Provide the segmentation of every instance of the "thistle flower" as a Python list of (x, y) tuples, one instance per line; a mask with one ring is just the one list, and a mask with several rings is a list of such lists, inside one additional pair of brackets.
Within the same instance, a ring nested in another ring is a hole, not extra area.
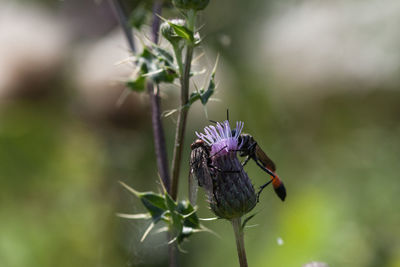
[(225, 121), (221, 123), (217, 122), (216, 126), (209, 126), (204, 128), (204, 132), (207, 134), (200, 134), (196, 132), (196, 135), (210, 146), (211, 146), (211, 154), (217, 154), (217, 153), (222, 155), (226, 154), (230, 152), (235, 152), (240, 149), (240, 145), (238, 139), (243, 128), (244, 124), (243, 122), (237, 122), (234, 136), (232, 136), (232, 132), (228, 121)]
[(221, 218), (230, 219), (239, 218), (253, 209), (257, 202), (257, 198), (252, 184), (248, 176), (237, 157), (236, 153), (240, 148), (241, 144), (239, 143), (238, 138), (243, 128), (243, 122), (237, 122), (233, 136), (228, 120), (213, 126), (204, 127), (204, 133), (196, 133), (197, 136), (211, 147), (210, 156), (212, 165), (208, 167), (213, 169), (212, 185), (212, 189), (207, 192), (211, 208), (214, 213)]

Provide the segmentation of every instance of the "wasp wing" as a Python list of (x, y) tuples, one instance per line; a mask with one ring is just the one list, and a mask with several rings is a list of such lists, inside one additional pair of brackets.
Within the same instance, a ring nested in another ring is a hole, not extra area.
[(198, 187), (198, 182), (195, 176), (192, 171), (191, 169), (189, 172), (189, 200), (192, 206), (195, 206), (197, 201)]
[(199, 147), (192, 150), (191, 155), (190, 162), (189, 185), (189, 199), (192, 205), (196, 205), (198, 186), (199, 186), (204, 188), (209, 198), (212, 193), (212, 180), (209, 167), (207, 163), (207, 157), (208, 157), (203, 147)]
[(257, 158), (265, 167), (274, 172), (276, 171), (276, 167), (275, 164), (266, 154), (260, 147), (259, 145), (256, 145), (255, 152)]

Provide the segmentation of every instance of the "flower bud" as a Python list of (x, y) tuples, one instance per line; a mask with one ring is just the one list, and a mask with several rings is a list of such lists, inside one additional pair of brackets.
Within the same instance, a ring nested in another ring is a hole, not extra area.
[[(180, 41), (182, 38), (178, 36), (172, 26), (166, 21), (161, 24), (160, 29), (162, 36), (170, 42), (170, 43), (174, 44)], [(185, 25), (185, 21), (181, 19), (175, 19), (170, 21), (173, 22), (171, 23), (182, 26)]]
[(216, 173), (216, 176), (213, 183), (213, 194), (210, 198), (210, 206), (213, 212), (219, 217), (227, 219), (231, 219), (241, 217), (253, 209), (257, 203), (257, 197), (253, 186), (247, 174), (244, 170), (236, 155), (236, 152), (231, 152), (227, 154), (219, 156), (217, 154), (212, 161), (214, 166), (219, 169)]
[(203, 10), (208, 5), (209, 1), (210, 0), (172, 0), (173, 4), (178, 8), (183, 9)]

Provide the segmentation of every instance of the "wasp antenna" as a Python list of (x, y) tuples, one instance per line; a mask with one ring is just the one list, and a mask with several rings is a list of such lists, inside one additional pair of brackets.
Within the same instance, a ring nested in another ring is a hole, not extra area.
[(229, 109), (227, 109), (227, 120), (229, 123)]
[(212, 120), (208, 120), (212, 123), (217, 124), (217, 121)]

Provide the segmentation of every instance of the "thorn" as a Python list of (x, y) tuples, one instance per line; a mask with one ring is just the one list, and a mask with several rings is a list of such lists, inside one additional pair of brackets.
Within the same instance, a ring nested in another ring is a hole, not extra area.
[(144, 240), (152, 229), (154, 228), (154, 222), (151, 222), (151, 223), (148, 228), (147, 228), (140, 241), (141, 242), (145, 241)]
[(141, 193), (132, 188), (123, 182), (121, 181), (118, 182), (129, 191), (138, 197), (139, 197)]

